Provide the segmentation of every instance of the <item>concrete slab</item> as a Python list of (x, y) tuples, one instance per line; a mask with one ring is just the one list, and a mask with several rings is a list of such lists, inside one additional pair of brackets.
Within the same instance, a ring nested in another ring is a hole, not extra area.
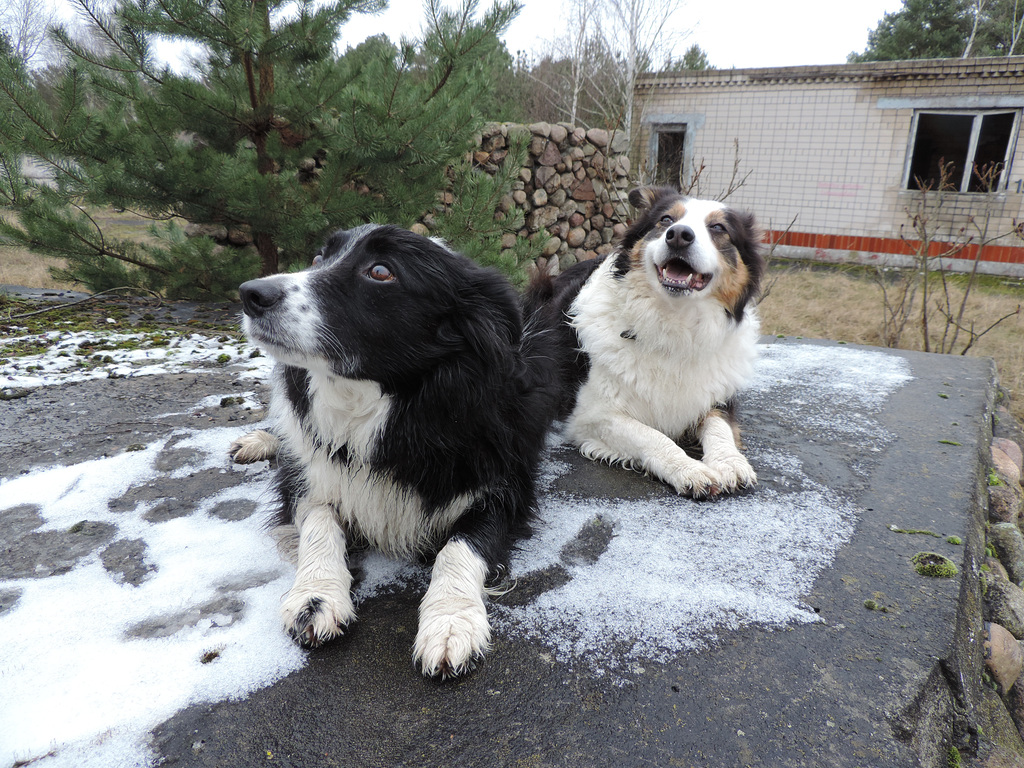
[[(151, 748), (160, 763), (187, 766), (289, 765), (294, 766), (945, 766), (951, 745), (970, 750), (976, 739), (981, 675), (978, 563), (983, 547), (981, 512), (995, 383), (992, 362), (788, 339), (767, 341), (761, 376), (743, 406), (742, 423), (760, 486), (738, 498), (691, 503), (641, 475), (584, 461), (570, 449), (553, 448), (540, 529), (513, 560), (514, 589), (493, 601), (495, 649), (474, 674), (442, 683), (421, 679), (409, 660), (423, 573), (366, 560), (359, 620), (345, 639), (308, 655), (302, 668), (242, 699), (190, 705), (153, 730)], [(0, 405), (0, 472), (7, 478), (47, 463), (77, 461), (167, 429), (148, 412), (154, 398), (183, 405), (231, 385), (219, 374), (89, 383), (52, 389)], [(931, 578), (916, 573), (910, 557), (923, 550), (943, 554), (960, 566), (957, 578)], [(197, 474), (181, 478), (175, 495), (197, 496), (252, 477)], [(76, 402), (92, 402), (54, 437), (53, 417), (73, 389)], [(97, 436), (104, 423), (136, 423), (135, 431), (102, 443)], [(182, 416), (181, 426), (202, 427), (196, 416)], [(220, 427), (227, 415), (204, 416)]]

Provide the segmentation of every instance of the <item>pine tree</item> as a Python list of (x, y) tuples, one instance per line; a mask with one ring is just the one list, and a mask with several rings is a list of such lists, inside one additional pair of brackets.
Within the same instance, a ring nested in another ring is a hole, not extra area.
[(507, 274), (514, 283), (521, 284), (526, 281), (526, 273), (522, 266), (537, 256), (538, 246), (544, 243), (544, 238), (537, 238), (535, 245), (526, 240), (517, 238), (514, 247), (507, 249), (501, 248), (503, 235), (514, 233), (524, 226), (525, 216), (522, 210), (511, 205), (503, 212), (501, 202), (508, 195), (525, 163), (531, 136), (527, 128), (520, 127), (509, 132), (508, 153), (501, 164), (490, 173), (475, 167), (471, 156), (465, 157), (451, 168), (453, 194), (451, 204), (435, 206), (439, 210), (434, 218), (434, 234), (455, 245), (465, 255), (486, 266), (493, 267)]
[[(421, 44), (372, 38), (338, 56), (336, 49), (339, 26), (354, 12), (377, 9), (380, 0), (298, 0), (122, 0), (108, 13), (94, 0), (76, 0), (93, 22), (88, 43), (63, 30), (56, 34), (69, 55), (60, 80), (45, 100), (33, 86), (29, 73), (8, 55), (0, 59), (0, 201), (15, 213), (0, 224), (0, 238), (67, 261), (63, 275), (96, 290), (129, 284), (171, 295), (229, 295), (241, 280), (306, 264), (327, 232), (372, 220), (408, 226), (434, 205), (436, 194), (450, 181), (445, 171), (462, 157), (482, 117), (477, 106), (493, 86), (483, 74), (504, 52), (496, 36), (519, 11), (515, 0), (500, 0), (477, 21), (477, 0), (466, 0), (457, 12), (446, 11), (430, 0), (426, 11), (432, 23)], [(108, 206), (137, 212), (154, 220), (150, 238), (142, 242), (106, 233), (93, 213)], [(184, 74), (155, 63), (152, 49), (156, 35), (191, 43), (203, 51)], [(206, 236), (186, 236), (185, 222), (215, 226), (253, 247), (225, 248)], [(29, 184), (20, 174), (23, 157), (49, 169), (52, 184)], [(456, 183), (473, 178), (463, 170)]]
[(695, 43), (686, 50), (681, 58), (677, 60), (669, 59), (666, 63), (665, 70), (674, 72), (712, 70), (716, 68), (711, 65), (707, 54), (699, 45)]
[(869, 32), (867, 48), (861, 53), (851, 53), (848, 57), (849, 62), (859, 62), (935, 58), (960, 58), (964, 53), (971, 28), (970, 10), (965, 0), (903, 0), (903, 6), (897, 11), (885, 14), (875, 29)]

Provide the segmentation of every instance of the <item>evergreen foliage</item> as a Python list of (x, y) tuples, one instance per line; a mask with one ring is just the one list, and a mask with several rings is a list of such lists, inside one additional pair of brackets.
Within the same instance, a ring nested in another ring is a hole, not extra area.
[(885, 15), (874, 31), (869, 32), (867, 49), (862, 54), (850, 54), (849, 61), (856, 62), (959, 57), (963, 54), (966, 41), (970, 33), (971, 23), (964, 0), (904, 0), (902, 9)]
[(675, 60), (669, 59), (665, 66), (665, 70), (674, 72), (689, 71), (712, 70), (716, 68), (711, 64), (706, 52), (696, 43), (688, 48), (680, 59)]
[(848, 55), (848, 62), (888, 61), (893, 60), (1013, 55), (1021, 52), (1020, 40), (1024, 31), (1024, 4), (1017, 0), (910, 0), (903, 0), (902, 8), (884, 16), (869, 34), (865, 51)]
[[(525, 282), (526, 275), (521, 265), (535, 257), (534, 247), (529, 241), (517, 238), (515, 247), (507, 250), (501, 250), (501, 239), (504, 234), (517, 231), (523, 227), (525, 219), (523, 211), (517, 207), (501, 212), (501, 199), (508, 194), (526, 160), (531, 135), (525, 127), (509, 132), (508, 154), (493, 175), (474, 167), (470, 157), (465, 157), (452, 168), (453, 188), (459, 190), (454, 204), (441, 207), (434, 221), (434, 234), (450, 243), (457, 244), (463, 254), (482, 264), (496, 268), (508, 275), (513, 282), (519, 284)], [(535, 242), (543, 243), (546, 238), (538, 237)]]
[[(496, 37), (519, 11), (515, 0), (500, 0), (477, 21), (477, 0), (466, 0), (457, 12), (427, 2), (428, 29), (421, 43), (372, 38), (338, 56), (335, 48), (341, 24), (353, 13), (378, 9), (381, 0), (160, 0), (121, 0), (110, 12), (97, 0), (76, 0), (93, 23), (87, 42), (61, 29), (56, 35), (69, 54), (58, 79), (43, 91), (12, 56), (0, 56), (0, 203), (14, 212), (0, 223), (0, 238), (67, 261), (64, 275), (95, 290), (129, 284), (174, 296), (226, 295), (248, 277), (306, 265), (327, 232), (372, 220), (408, 226), (434, 207), (437, 193), (452, 181), (445, 170), (463, 158), (493, 87), (494, 71), (511, 61)], [(138, 212), (154, 220), (150, 238), (144, 243), (108, 235), (90, 213), (107, 206)], [(158, 36), (195, 44), (201, 52), (182, 74), (154, 62), (153, 45)], [(251, 235), (254, 248), (219, 247), (208, 237), (186, 237), (182, 221), (218, 225)], [(48, 170), (52, 184), (31, 183), (20, 172), (25, 158)], [(456, 194), (477, 195), (477, 174), (455, 172)], [(472, 243), (473, 227), (445, 233), (456, 248)]]

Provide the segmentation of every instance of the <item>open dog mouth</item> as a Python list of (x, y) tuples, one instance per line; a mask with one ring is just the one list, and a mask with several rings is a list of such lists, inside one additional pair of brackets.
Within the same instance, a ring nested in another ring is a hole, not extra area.
[(708, 284), (714, 275), (696, 272), (686, 260), (679, 258), (672, 258), (663, 265), (656, 266), (660, 283), (671, 292), (679, 292), (702, 291)]

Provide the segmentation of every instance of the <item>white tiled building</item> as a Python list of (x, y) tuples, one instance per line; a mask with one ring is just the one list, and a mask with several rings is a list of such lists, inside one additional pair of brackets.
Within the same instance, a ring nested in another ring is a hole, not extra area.
[[(636, 93), (640, 126), (633, 161), (643, 178), (687, 186), (703, 164), (694, 193), (713, 198), (742, 180), (728, 198), (731, 204), (753, 211), (779, 245), (777, 254), (822, 260), (904, 264), (917, 245), (907, 210), (914, 211), (921, 199), (917, 180), (938, 176), (939, 158), (953, 163), (950, 181), (955, 191), (928, 193), (933, 255), (942, 253), (950, 242), (962, 241), (961, 227), (973, 235), (969, 246), (956, 254), (955, 268), (970, 267), (981, 237), (969, 220), (980, 228), (987, 219), (989, 236), (1011, 232), (1016, 222), (1024, 222), (1024, 142), (1019, 141), (1024, 107), (1024, 57), (930, 60), (765, 69), (715, 70), (652, 74), (639, 82)], [(1008, 234), (981, 249), (983, 272), (1024, 275), (1024, 238)], [(983, 191), (972, 167), (993, 168), (991, 191)]]

